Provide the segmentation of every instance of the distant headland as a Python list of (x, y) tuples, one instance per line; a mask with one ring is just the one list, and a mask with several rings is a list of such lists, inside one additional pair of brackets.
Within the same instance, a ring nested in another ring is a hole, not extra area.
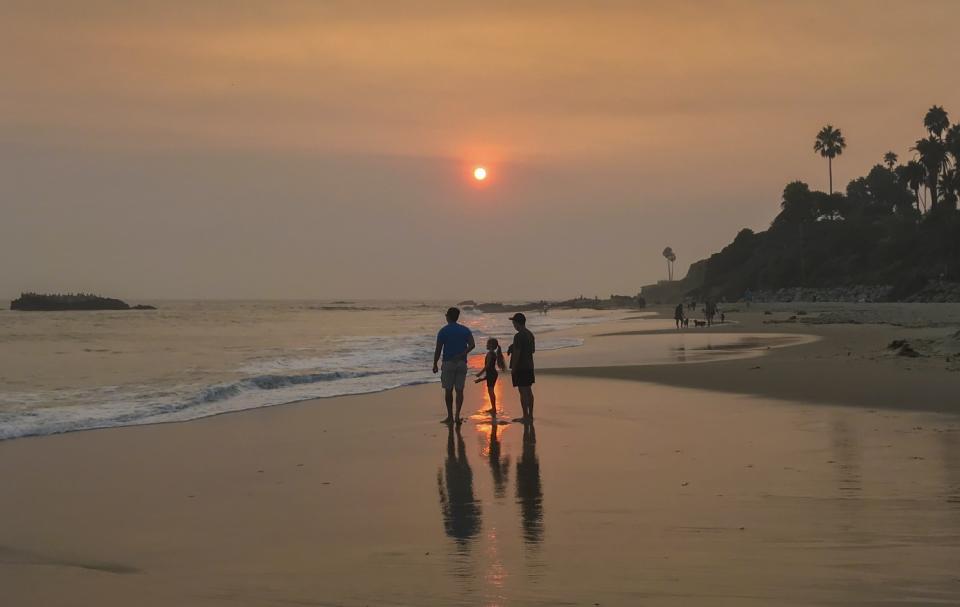
[(828, 124), (816, 136), (812, 151), (826, 159), (828, 191), (816, 191), (798, 180), (785, 185), (778, 213), (766, 231), (741, 230), (730, 244), (708, 258), (692, 263), (686, 277), (675, 281), (668, 270), (668, 280), (642, 287), (642, 295), (653, 303), (676, 303), (686, 299), (740, 301), (891, 301), (960, 302), (960, 123), (951, 124), (947, 111), (941, 106), (932, 106), (923, 117), (924, 135), (909, 147), (905, 163), (895, 151), (877, 154), (878, 163), (864, 176), (851, 180), (843, 192), (833, 191), (832, 163), (838, 160), (847, 144), (840, 130)]
[(498, 302), (482, 303), (477, 303), (473, 300), (466, 300), (457, 304), (467, 309), (474, 309), (487, 313), (505, 313), (535, 311), (541, 311), (545, 309), (590, 309), (599, 310), (644, 308), (646, 304), (645, 300), (640, 296), (622, 295), (612, 295), (607, 299), (579, 297), (560, 301), (544, 301), (507, 304)]
[(132, 306), (120, 299), (103, 297), (91, 294), (82, 293), (72, 294), (52, 294), (22, 293), (19, 298), (10, 302), (10, 310), (29, 311), (60, 311), (83, 310), (155, 310), (155, 306), (145, 305), (138, 305)]

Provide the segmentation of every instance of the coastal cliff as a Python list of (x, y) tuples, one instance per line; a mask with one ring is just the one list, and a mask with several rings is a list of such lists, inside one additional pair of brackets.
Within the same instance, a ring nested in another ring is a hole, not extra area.
[(645, 286), (642, 293), (648, 300), (674, 304), (685, 299), (781, 301), (887, 301), (960, 302), (960, 131), (960, 123), (951, 125), (945, 108), (933, 106), (922, 120), (928, 133), (911, 148), (918, 156), (900, 165), (897, 154), (888, 151), (866, 175), (850, 181), (844, 192), (812, 190), (808, 184), (795, 180), (784, 188), (776, 217), (765, 231), (741, 230), (730, 244), (706, 259), (693, 263), (686, 278)]

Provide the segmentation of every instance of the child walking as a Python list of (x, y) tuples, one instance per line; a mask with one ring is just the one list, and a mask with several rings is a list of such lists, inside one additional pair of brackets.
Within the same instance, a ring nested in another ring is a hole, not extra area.
[(506, 370), (505, 360), (500, 346), (497, 339), (493, 338), (488, 338), (486, 345), (487, 352), (483, 369), (477, 373), (475, 383), (479, 383), (486, 380), (486, 383), (491, 405), (491, 417), (497, 417), (496, 404), (495, 387), (499, 374), (499, 370)]

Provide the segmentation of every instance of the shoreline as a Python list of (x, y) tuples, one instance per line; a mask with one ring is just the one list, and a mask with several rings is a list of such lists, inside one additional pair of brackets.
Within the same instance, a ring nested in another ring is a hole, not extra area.
[[(0, 439), (148, 423), (189, 420), (230, 411), (350, 394), (368, 393), (437, 380), (422, 358), (433, 349), (434, 314), (424, 310), (410, 311), (393, 304), (349, 318), (303, 305), (227, 306), (222, 309), (200, 302), (186, 303), (146, 320), (130, 320), (111, 312), (106, 329), (78, 314), (64, 313), (64, 321), (40, 318), (19, 329), (14, 318), (3, 324), (0, 353)], [(601, 314), (563, 315), (541, 320), (545, 350), (580, 344), (580, 340), (552, 340), (547, 333), (579, 323), (588, 324), (620, 315)], [(505, 333), (505, 317), (478, 314), (470, 321), (480, 332)]]
[[(117, 423), (110, 419), (92, 421), (88, 420), (72, 421), (73, 427), (65, 428), (67, 423), (58, 424), (49, 422), (46, 427), (16, 436), (3, 436), (0, 441), (4, 441), (106, 429), (174, 423), (183, 423), (233, 413), (256, 409), (274, 407), (312, 401), (324, 401), (333, 398), (377, 393), (439, 382), (439, 376), (426, 374), (430, 377), (406, 381), (397, 385), (357, 388), (347, 392), (318, 396), (303, 396), (284, 401), (264, 404), (252, 404), (241, 408), (210, 411), (184, 409), (183, 416), (167, 416), (152, 420), (140, 420)], [(656, 314), (652, 312), (635, 318), (609, 317), (599, 322), (587, 322), (570, 327), (550, 330), (545, 333), (549, 339), (566, 343), (554, 344), (537, 355), (548, 360), (574, 360), (578, 366), (598, 353), (595, 347), (588, 348), (581, 353), (587, 341), (593, 341), (596, 334), (622, 327), (623, 321), (639, 320), (639, 323), (627, 323), (642, 328)], [(692, 356), (687, 362), (691, 364), (710, 362), (714, 357), (747, 358), (763, 354), (750, 344), (730, 343), (724, 350)], [(629, 354), (626, 360), (632, 363), (650, 356), (651, 352), (635, 356)], [(36, 413), (43, 415), (48, 411), (40, 407)], [(647, 360), (641, 364), (660, 364), (653, 360)], [(90, 423), (85, 427), (76, 427), (81, 423)], [(742, 338), (749, 339), (752, 335), (744, 334)], [(245, 380), (239, 379), (233, 383), (240, 384)], [(479, 356), (472, 362), (479, 363)]]
[[(662, 385), (811, 403), (960, 414), (960, 405), (955, 406), (938, 395), (960, 390), (960, 342), (957, 357), (940, 366), (930, 357), (903, 359), (891, 354), (884, 346), (895, 339), (924, 339), (923, 332), (932, 329), (948, 334), (960, 324), (960, 305), (936, 303), (911, 304), (920, 309), (944, 308), (956, 313), (947, 321), (926, 321), (919, 326), (906, 326), (873, 313), (882, 308), (896, 309), (908, 304), (886, 303), (809, 303), (755, 304), (752, 310), (732, 309), (729, 322), (706, 328), (628, 328), (633, 321), (672, 321), (671, 306), (651, 306), (638, 316), (625, 309), (625, 317), (550, 332), (552, 337), (571, 337), (581, 340), (580, 345), (558, 347), (538, 354), (538, 375), (613, 379), (654, 383)], [(630, 363), (629, 339), (675, 335), (703, 337), (714, 335), (750, 337), (760, 335), (783, 335), (797, 337), (797, 343), (768, 344), (764, 349), (731, 347), (727, 356), (718, 358), (708, 355), (683, 362), (651, 361), (636, 364)], [(187, 419), (176, 419), (33, 434), (1, 439), (0, 443), (112, 429), (185, 423), (237, 413), (388, 392), (439, 383), (434, 379), (362, 392), (303, 398), (286, 402), (211, 413)], [(621, 362), (610, 364), (592, 364), (591, 357), (597, 350), (622, 351)], [(837, 310), (859, 309), (872, 311), (865, 320), (830, 317)], [(802, 307), (812, 311), (798, 318), (793, 312)], [(622, 340), (611, 348), (609, 342)]]

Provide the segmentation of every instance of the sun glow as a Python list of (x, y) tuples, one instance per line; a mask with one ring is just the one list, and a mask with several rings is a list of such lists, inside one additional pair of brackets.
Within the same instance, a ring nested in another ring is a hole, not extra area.
[(474, 168), (473, 172), (473, 176), (475, 180), (480, 181), (484, 181), (487, 177), (487, 169), (481, 166), (479, 166)]

